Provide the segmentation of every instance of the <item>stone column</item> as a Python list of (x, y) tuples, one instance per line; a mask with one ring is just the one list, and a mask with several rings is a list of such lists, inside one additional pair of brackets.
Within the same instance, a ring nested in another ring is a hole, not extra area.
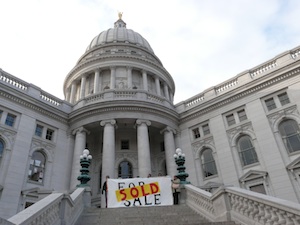
[(115, 89), (116, 75), (116, 67), (110, 67), (111, 71), (110, 87), (110, 89)]
[(174, 159), (175, 149), (175, 143), (174, 134), (176, 134), (176, 131), (173, 129), (169, 127), (167, 127), (160, 132), (163, 134), (164, 134), (164, 139), (165, 153), (166, 161), (167, 175), (171, 176), (172, 177), (177, 174), (176, 164)]
[[(102, 169), (101, 180), (102, 180), (101, 189), (103, 186), (103, 184), (106, 180), (106, 176), (108, 176), (111, 178), (115, 178), (115, 131), (116, 121), (114, 120), (105, 120), (100, 122), (100, 126), (104, 126), (103, 138), (102, 165)], [(101, 207), (104, 208), (105, 206), (105, 196), (103, 195), (102, 194), (103, 198), (101, 198)]]
[(100, 122), (100, 126), (104, 126), (103, 139), (103, 143), (102, 164), (102, 181), (104, 182), (107, 175), (111, 177), (109, 178), (114, 178), (115, 172), (115, 166), (114, 168), (115, 162), (115, 131), (116, 121), (114, 120), (105, 120)]
[(151, 122), (146, 120), (138, 120), (136, 121), (137, 129), (137, 137), (138, 157), (138, 166), (139, 174), (137, 174), (141, 177), (147, 177), (150, 172), (151, 174), (151, 165), (150, 146), (149, 139), (148, 128), (151, 124)]
[(127, 85), (128, 89), (132, 89), (132, 67), (127, 67)]
[(167, 100), (170, 100), (168, 87), (166, 82), (165, 84), (164, 82), (164, 88), (165, 96)]
[(157, 95), (159, 95), (160, 97), (161, 93), (160, 88), (160, 84), (159, 77), (157, 76), (155, 76), (156, 91)]
[(86, 146), (86, 134), (90, 133), (85, 129), (86, 128), (80, 127), (72, 132), (73, 135), (75, 135), (75, 143), (73, 155), (73, 159), (71, 176), (70, 187), (71, 190), (77, 187), (75, 186), (81, 182), (77, 180), (77, 178), (80, 174), (81, 165), (80, 164), (80, 156), (85, 148)]
[(98, 93), (99, 91), (99, 81), (100, 71), (98, 68), (96, 71), (95, 69), (94, 80), (94, 94)]
[(69, 101), (70, 103), (74, 103), (75, 101), (76, 87), (76, 81), (73, 81), (71, 85), (71, 92)]
[(148, 86), (147, 73), (144, 69), (142, 72), (143, 82), (143, 90), (148, 91)]
[(81, 83), (80, 94), (80, 99), (84, 98), (85, 97), (85, 93), (86, 79), (86, 75), (84, 74), (81, 79)]

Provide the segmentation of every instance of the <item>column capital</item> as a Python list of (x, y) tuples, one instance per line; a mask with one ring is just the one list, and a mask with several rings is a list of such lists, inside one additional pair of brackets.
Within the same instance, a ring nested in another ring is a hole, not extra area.
[(159, 132), (161, 133), (159, 134), (162, 134), (166, 132), (172, 132), (175, 136), (177, 133), (176, 129), (174, 129), (168, 126), (167, 126)]
[(134, 68), (131, 66), (126, 66), (127, 71), (128, 70), (132, 70)]
[(152, 123), (148, 120), (144, 120), (138, 119), (137, 121), (136, 119), (136, 124), (139, 125), (143, 124), (144, 123), (148, 126), (152, 125), (150, 124)]
[(101, 72), (101, 68), (96, 68), (93, 70), (96, 74), (96, 72), (100, 73)]
[(90, 134), (90, 131), (89, 131), (83, 127), (79, 127), (79, 128), (73, 130), (72, 133), (74, 135), (76, 135), (77, 132), (83, 133), (84, 132), (88, 134)]
[(101, 127), (102, 126), (105, 126), (106, 124), (110, 124), (114, 126), (116, 126), (116, 120), (104, 120), (100, 122)]
[(110, 66), (111, 71), (112, 70), (115, 70), (116, 68), (116, 66)]

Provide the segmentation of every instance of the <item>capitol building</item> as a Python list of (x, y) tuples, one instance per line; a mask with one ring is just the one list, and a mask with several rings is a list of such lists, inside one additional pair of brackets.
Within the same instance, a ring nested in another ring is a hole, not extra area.
[(127, 28), (120, 14), (119, 19), (114, 23), (114, 27), (102, 32), (91, 40), (86, 49), (75, 65), (66, 76), (63, 85), (64, 99), (60, 99), (34, 85), (11, 74), (3, 68), (0, 71), (0, 217), (7, 219), (54, 192), (70, 193), (77, 187), (80, 170), (79, 158), (84, 149), (88, 149), (93, 158), (90, 167), (91, 204), (97, 207), (103, 207), (101, 188), (107, 175), (113, 178), (126, 178), (154, 176), (173, 176), (178, 172), (174, 159), (175, 149), (180, 148), (184, 152), (186, 160), (185, 165), (191, 184), (212, 193), (221, 186), (233, 186), (294, 202), (300, 204), (300, 47), (296, 47), (258, 65), (206, 90), (179, 103), (174, 104), (175, 84), (171, 74), (167, 71), (147, 40), (137, 32)]

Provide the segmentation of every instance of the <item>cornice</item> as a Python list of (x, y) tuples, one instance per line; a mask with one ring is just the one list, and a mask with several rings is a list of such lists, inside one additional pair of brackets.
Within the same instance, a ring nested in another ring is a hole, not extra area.
[(69, 119), (70, 124), (74, 123), (83, 119), (89, 117), (93, 115), (98, 115), (103, 113), (112, 112), (117, 112), (115, 111), (122, 112), (142, 112), (151, 114), (155, 114), (163, 118), (166, 118), (170, 120), (175, 122), (177, 125), (178, 121), (178, 118), (174, 113), (152, 108), (147, 107), (135, 106), (116, 106), (110, 105), (102, 108), (88, 109), (81, 112), (76, 113), (76, 115), (72, 116), (70, 116), (70, 121)]
[[(0, 92), (0, 96), (5, 98), (9, 100), (10, 101), (25, 107), (30, 109), (36, 112), (43, 114), (48, 117), (50, 117), (60, 122), (67, 123), (68, 121), (67, 116), (66, 114), (66, 118), (63, 118), (63, 117), (48, 110), (46, 110), (43, 108), (36, 105), (38, 104), (31, 103), (23, 99), (8, 93), (1, 90)], [(39, 104), (43, 104), (42, 102), (38, 102)], [(60, 112), (63, 113), (65, 112)], [(57, 110), (59, 110), (58, 108)]]
[[(180, 123), (186, 122), (203, 115), (211, 111), (221, 107), (225, 105), (238, 100), (253, 93), (271, 86), (283, 80), (291, 77), (296, 75), (300, 72), (300, 68), (296, 68), (296, 69), (290, 71), (286, 73), (280, 75), (269, 80), (252, 87), (234, 95), (227, 98), (209, 106), (203, 109), (201, 109), (197, 111), (192, 114), (185, 117), (184, 116), (180, 119)], [(237, 89), (233, 89), (230, 93), (237, 91)], [(198, 106), (201, 107), (201, 105)]]

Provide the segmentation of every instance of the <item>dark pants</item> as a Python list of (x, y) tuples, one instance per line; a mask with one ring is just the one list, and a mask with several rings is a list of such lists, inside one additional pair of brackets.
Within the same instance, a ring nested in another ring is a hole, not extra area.
[(179, 201), (179, 192), (176, 192), (176, 189), (174, 193), (173, 191), (173, 195), (174, 205), (177, 205)]

